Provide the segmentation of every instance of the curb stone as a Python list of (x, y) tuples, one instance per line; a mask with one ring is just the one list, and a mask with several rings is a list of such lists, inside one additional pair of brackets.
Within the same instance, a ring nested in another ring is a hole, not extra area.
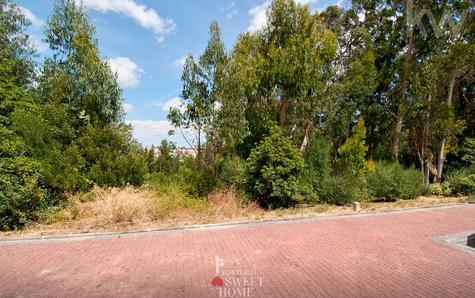
[(0, 237), (0, 245), (8, 245), (32, 243), (62, 242), (100, 239), (109, 238), (135, 237), (165, 233), (176, 232), (187, 232), (209, 230), (248, 226), (253, 227), (268, 224), (282, 224), (292, 222), (306, 222), (326, 220), (334, 220), (344, 218), (362, 217), (369, 216), (385, 215), (423, 211), (429, 211), (432, 209), (440, 209), (466, 206), (474, 203), (454, 203), (442, 205), (419, 207), (412, 207), (400, 209), (389, 209), (372, 211), (356, 212), (326, 215), (314, 215), (271, 219), (257, 220), (253, 220), (218, 223), (168, 227), (143, 229), (126, 231), (108, 232), (86, 233), (41, 236), (23, 237)]

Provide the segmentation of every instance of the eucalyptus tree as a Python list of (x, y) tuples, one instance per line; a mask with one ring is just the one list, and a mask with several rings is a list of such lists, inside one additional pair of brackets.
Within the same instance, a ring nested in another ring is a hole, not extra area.
[(332, 63), (333, 70), (330, 78), (326, 101), (334, 105), (326, 118), (325, 133), (333, 138), (335, 145), (342, 145), (350, 135), (353, 127), (358, 122), (358, 118), (363, 117), (370, 133), (370, 144), (377, 126), (376, 117), (374, 117), (374, 104), (373, 96), (376, 85), (376, 79), (375, 56), (368, 30), (361, 25), (361, 20), (354, 9), (345, 10), (335, 6), (330, 6), (318, 16), (337, 36), (338, 44), (336, 56)]
[(31, 40), (26, 32), (29, 22), (15, 2), (8, 0), (0, 0), (0, 146), (0, 230), (6, 230), (21, 226), (33, 217), (35, 211), (44, 206), (51, 198), (50, 193), (45, 187), (42, 175), (42, 166), (28, 154), (24, 138), (18, 134), (15, 128), (19, 123), (15, 116), (19, 111), (28, 110), (37, 111), (39, 107), (33, 98), (34, 92), (34, 70), (35, 64), (33, 60), (34, 51)]
[(263, 28), (258, 31), (241, 35), (233, 50), (230, 60), (231, 68), (238, 70), (233, 79), (243, 87), (236, 88), (236, 95), (246, 107), (245, 116), (250, 134), (245, 141), (252, 146), (260, 140), (260, 136), (266, 133), (266, 122), (275, 120), (292, 139), (294, 144), (299, 146), (301, 153), (305, 151), (316, 122), (318, 113), (323, 109), (328, 80), (331, 74), (332, 62), (335, 55), (337, 44), (336, 35), (322, 23), (312, 14), (307, 6), (298, 5), (295, 1), (287, 0), (276, 0), (271, 3), (267, 11), (267, 20)]
[(59, 0), (55, 5), (53, 13), (48, 20), (45, 32), (47, 41), (53, 53), (53, 58), (46, 59), (45, 64), (46, 73), (53, 75), (61, 75), (66, 81), (66, 88), (62, 96), (61, 101), (69, 104), (75, 115), (87, 123), (118, 124), (123, 120), (122, 101), (122, 91), (117, 82), (116, 76), (112, 72), (108, 64), (100, 56), (97, 41), (94, 37), (95, 29), (89, 22), (85, 7), (73, 0)]
[[(475, 35), (475, 8), (472, 1), (461, 0), (449, 1), (445, 9), (449, 9), (450, 15), (444, 10), (445, 24), (442, 28), (438, 28), (440, 37), (439, 38), (443, 42), (442, 49), (440, 54), (442, 61), (440, 69), (442, 86), (445, 86), (446, 91), (445, 102), (449, 112), (442, 116), (444, 118), (454, 118), (454, 91), (459, 83), (459, 90), (466, 88), (458, 79), (465, 78), (464, 82), (470, 84), (474, 83), (473, 77), (475, 73), (475, 43), (474, 39)], [(451, 140), (455, 134), (447, 131), (442, 131), (442, 136), (439, 149), (437, 163), (437, 173), (436, 180), (441, 183), (446, 151), (446, 142)]]
[(34, 88), (32, 84), (35, 78), (34, 71), (35, 64), (32, 59), (35, 53), (32, 42), (27, 33), (26, 30), (30, 23), (22, 13), (19, 7), (15, 2), (8, 0), (0, 0), (0, 71), (1, 76), (0, 83), (0, 123), (7, 124), (8, 115), (12, 112), (15, 106), (23, 102), (26, 98), (31, 97), (27, 94)]
[(170, 113), (168, 117), (176, 127), (192, 128), (197, 131), (197, 153), (199, 163), (202, 157), (201, 147), (202, 133), (211, 148), (212, 166), (212, 172), (216, 174), (217, 166), (217, 161), (216, 157), (220, 148), (222, 141), (218, 138), (223, 135), (218, 132), (223, 128), (220, 124), (221, 117), (219, 116), (225, 94), (223, 85), (227, 60), (227, 56), (221, 36), (220, 28), (217, 22), (213, 21), (210, 25), (210, 38), (204, 51), (197, 62), (191, 54), (187, 57), (183, 70), (182, 79), (183, 86), (181, 96), (182, 100), (183, 112), (178, 108), (171, 109)]
[(173, 125), (181, 130), (183, 135), (189, 146), (194, 147), (195, 144), (188, 140), (182, 129), (190, 129), (196, 131), (197, 135), (196, 139), (197, 143), (196, 148), (198, 163), (201, 159), (201, 143), (205, 117), (206, 113), (205, 96), (206, 98), (206, 87), (201, 77), (200, 69), (193, 56), (190, 53), (186, 58), (182, 74), (181, 79), (183, 85), (181, 95), (181, 102), (180, 107), (171, 108), (167, 117)]

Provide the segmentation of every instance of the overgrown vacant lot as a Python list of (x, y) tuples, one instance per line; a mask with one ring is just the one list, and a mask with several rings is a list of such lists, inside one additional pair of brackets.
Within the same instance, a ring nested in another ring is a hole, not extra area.
[[(207, 199), (198, 199), (185, 196), (179, 189), (172, 187), (167, 187), (159, 189), (126, 187), (105, 189), (95, 187), (91, 192), (71, 197), (67, 203), (62, 206), (50, 209), (39, 214), (38, 221), (27, 226), (24, 230), (5, 232), (0, 235), (8, 237), (63, 234), (68, 233), (88, 233), (104, 231), (122, 231), (198, 224), (217, 223), (240, 221), (275, 219), (309, 216), (320, 216), (336, 214), (348, 214), (353, 212), (351, 206), (339, 206), (324, 204), (315, 204), (299, 205), (292, 208), (274, 209), (263, 209), (253, 202), (243, 204), (240, 195), (233, 189), (218, 190), (210, 194)], [(432, 206), (463, 203), (469, 201), (469, 197), (454, 197), (422, 196), (412, 200), (398, 200), (391, 202), (365, 202), (361, 203), (362, 212), (393, 210), (404, 208)]]
[[(0, 0), (0, 231), (15, 233), (87, 232), (102, 230), (116, 230), (338, 212), (348, 212), (352, 202), (361, 202), (364, 210), (456, 202), (461, 199), (419, 198), (428, 195), (475, 196), (475, 41), (473, 1), (417, 3), (409, 7), (397, 1), (381, 2), (350, 1), (345, 7), (333, 6), (317, 9), (315, 1), (268, 0), (259, 30), (235, 31), (232, 37), (210, 15), (208, 37), (203, 33), (205, 24), (194, 23), (193, 46), (204, 51), (183, 56), (175, 73), (161, 72), (160, 63), (178, 58), (154, 44), (136, 44), (130, 51), (142, 65), (137, 65), (127, 57), (109, 57), (103, 49), (113, 49), (109, 44), (101, 45), (96, 34), (104, 22), (91, 22), (89, 12), (92, 7), (73, 0), (55, 0), (44, 6), (44, 34), (41, 38), (50, 50), (36, 53), (29, 27), (33, 12), (11, 0)], [(129, 98), (118, 67), (126, 58), (151, 80), (138, 98)], [(429, 13), (417, 24), (408, 23), (409, 10), (427, 12), (428, 5), (444, 21), (443, 11), (450, 10), (450, 17), (442, 28), (435, 28)], [(181, 86), (168, 96), (163, 86)], [(179, 52), (186, 53), (190, 48), (183, 43)], [(127, 34), (118, 24), (116, 35)], [(174, 80), (173, 84), (164, 84), (163, 78)], [(118, 47), (113, 53), (123, 53)]]

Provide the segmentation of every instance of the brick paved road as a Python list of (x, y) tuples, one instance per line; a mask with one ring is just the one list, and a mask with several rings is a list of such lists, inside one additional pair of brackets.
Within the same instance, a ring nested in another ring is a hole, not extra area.
[[(368, 216), (342, 217), (323, 220), (297, 221), (283, 223), (149, 234), (137, 236), (99, 238), (90, 240), (21, 244), (0, 244), (0, 296), (11, 297), (51, 296), (88, 297), (104, 296), (193, 297), (250, 295), (256, 297), (368, 296), (475, 297), (475, 255), (447, 246), (431, 239), (440, 236), (475, 229), (475, 205), (462, 206)], [(213, 287), (210, 282), (216, 274), (216, 255), (218, 259), (219, 276), (225, 285)]]

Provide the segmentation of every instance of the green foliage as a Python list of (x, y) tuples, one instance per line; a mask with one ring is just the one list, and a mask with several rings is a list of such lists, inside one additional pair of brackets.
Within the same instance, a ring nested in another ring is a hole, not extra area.
[(156, 160), (158, 171), (163, 172), (169, 175), (177, 171), (179, 166), (179, 158), (175, 152), (176, 148), (175, 144), (166, 140), (163, 140), (158, 148), (158, 156)]
[(358, 176), (364, 172), (367, 167), (367, 163), (365, 157), (368, 148), (365, 144), (366, 130), (364, 124), (364, 120), (360, 118), (357, 125), (353, 127), (352, 134), (340, 148), (338, 148), (338, 152), (339, 156), (338, 163), (341, 171), (344, 171), (353, 176)]
[(274, 208), (291, 205), (301, 199), (300, 194), (301, 187), (299, 178), (304, 168), (304, 161), (297, 150), (292, 144), (288, 138), (284, 136), (278, 127), (272, 126), (269, 134), (257, 147), (252, 150), (250, 155), (246, 162), (246, 190), (262, 205)]
[(210, 171), (205, 168), (200, 168), (195, 159), (191, 158), (186, 158), (183, 164), (179, 169), (178, 174), (179, 181), (186, 193), (196, 197), (203, 198), (213, 190), (217, 184), (217, 181)]
[[(34, 53), (27, 32), (28, 20), (13, 0), (0, 0), (0, 229), (16, 228), (35, 218), (38, 211), (55, 205), (67, 195), (89, 189), (94, 184), (105, 186), (141, 185), (147, 176), (150, 183), (172, 189), (171, 193), (186, 192), (189, 197), (202, 198), (222, 183), (244, 189), (247, 195), (265, 206), (280, 208), (299, 202), (315, 201), (318, 195), (322, 202), (343, 205), (359, 199), (389, 200), (413, 198), (426, 192), (421, 173), (439, 163), (437, 175), (430, 173), (426, 180), (441, 174), (447, 152), (449, 163), (446, 182), (430, 186), (435, 194), (459, 193), (468, 194), (475, 192), (474, 105), (474, 27), (469, 21), (474, 17), (468, 0), (449, 5), (459, 32), (455, 39), (450, 30), (416, 30), (411, 38), (404, 34), (407, 22), (398, 2), (355, 0), (346, 9), (333, 6), (321, 12), (315, 12), (293, 0), (274, 0), (270, 2), (265, 23), (262, 29), (241, 34), (231, 51), (227, 53), (217, 22), (210, 23), (210, 37), (203, 53), (196, 60), (191, 54), (187, 57), (182, 76), (181, 106), (171, 110), (168, 117), (177, 128), (197, 130), (197, 158), (180, 160), (174, 144), (163, 141), (158, 149), (145, 151), (132, 140), (130, 127), (123, 123), (122, 91), (113, 72), (100, 54), (94, 26), (89, 22), (85, 7), (76, 0), (58, 0), (44, 29), (53, 57), (46, 58), (39, 72), (35, 71)], [(405, 165), (420, 165), (421, 171), (380, 161), (373, 170), (366, 158), (387, 158), (390, 153)], [(445, 11), (446, 2), (433, 2), (433, 11)], [(183, 200), (182, 196), (169, 195), (167, 206)], [(426, 3), (414, 3), (416, 11), (425, 9)]]
[(17, 157), (13, 158), (0, 158), (0, 230), (7, 230), (21, 227), (30, 220), (35, 219), (35, 212), (53, 202), (50, 201), (51, 195), (45, 188), (41, 179), (41, 167), (37, 162), (25, 157)]
[(468, 138), (465, 138), (462, 148), (463, 153), (462, 160), (466, 162), (470, 165), (474, 165), (475, 163), (475, 138), (471, 138), (467, 137)]
[(219, 177), (221, 181), (223, 181), (226, 186), (235, 186), (239, 188), (243, 187), (244, 183), (245, 164), (243, 160), (238, 156), (227, 156), (223, 161), (220, 166)]
[(53, 59), (47, 58), (39, 80), (32, 84), (34, 78), (31, 44), (24, 29), (28, 23), (16, 5), (7, 0), (0, 0), (0, 69), (2, 73), (0, 81), (0, 166), (1, 201), (0, 206), (0, 228), (16, 228), (35, 218), (35, 214), (40, 210), (55, 204), (65, 195), (87, 190), (95, 183), (103, 186), (142, 185), (147, 168), (142, 150), (130, 138), (130, 128), (123, 124), (122, 92), (113, 73), (107, 63), (101, 59), (94, 36), (94, 27), (89, 24), (85, 8), (70, 0), (58, 1), (46, 27), (46, 38), (54, 54)]
[(319, 190), (322, 185), (323, 181), (330, 175), (332, 170), (331, 158), (331, 142), (327, 139), (321, 135), (316, 135), (312, 140), (306, 152), (305, 160), (307, 167), (306, 172), (315, 190)]
[(319, 199), (322, 202), (330, 204), (342, 205), (346, 205), (352, 202), (357, 200), (359, 196), (357, 186), (354, 179), (350, 177), (346, 176), (338, 176), (330, 176), (324, 179), (320, 188), (318, 191)]
[(147, 170), (147, 166), (145, 162), (145, 157), (137, 146), (128, 141), (130, 132), (127, 127), (117, 127), (111, 125), (102, 128), (90, 126), (87, 127), (83, 136), (78, 142), (82, 145), (84, 157), (88, 164), (90, 169), (86, 175), (88, 179), (102, 186), (122, 186), (127, 184), (136, 185), (142, 185)]
[(367, 185), (371, 198), (375, 200), (395, 200), (399, 198), (402, 199), (412, 199), (418, 196), (426, 194), (428, 191), (427, 187), (423, 185), (423, 177), (419, 170), (411, 169), (404, 169), (399, 163), (377, 162), (375, 172), (370, 172), (367, 176)]
[(447, 196), (453, 193), (449, 183), (446, 181), (442, 183), (438, 183), (430, 184), (429, 187), (430, 191), (433, 195), (442, 196), (440, 195)]
[(44, 171), (45, 180), (51, 188), (70, 193), (77, 191), (84, 191), (89, 189), (92, 185), (92, 181), (90, 181), (84, 176), (85, 166), (85, 159), (80, 155), (79, 148), (74, 145), (65, 147), (55, 146), (49, 147), (49, 150), (42, 160)]
[(466, 168), (458, 169), (446, 174), (446, 178), (449, 183), (453, 193), (456, 194), (460, 194), (469, 195), (475, 193), (475, 166), (473, 164), (470, 168)]
[(61, 102), (69, 104), (72, 112), (79, 118), (91, 123), (120, 123), (123, 117), (122, 105), (122, 91), (117, 82), (116, 77), (112, 72), (107, 62), (102, 60), (99, 53), (97, 42), (94, 37), (95, 27), (89, 23), (87, 14), (83, 5), (71, 0), (61, 0), (56, 3), (52, 14), (49, 18), (47, 27), (45, 31), (46, 39), (54, 53), (54, 59), (47, 59), (46, 66), (53, 69), (52, 76), (61, 75), (65, 85), (64, 92), (60, 96)]

